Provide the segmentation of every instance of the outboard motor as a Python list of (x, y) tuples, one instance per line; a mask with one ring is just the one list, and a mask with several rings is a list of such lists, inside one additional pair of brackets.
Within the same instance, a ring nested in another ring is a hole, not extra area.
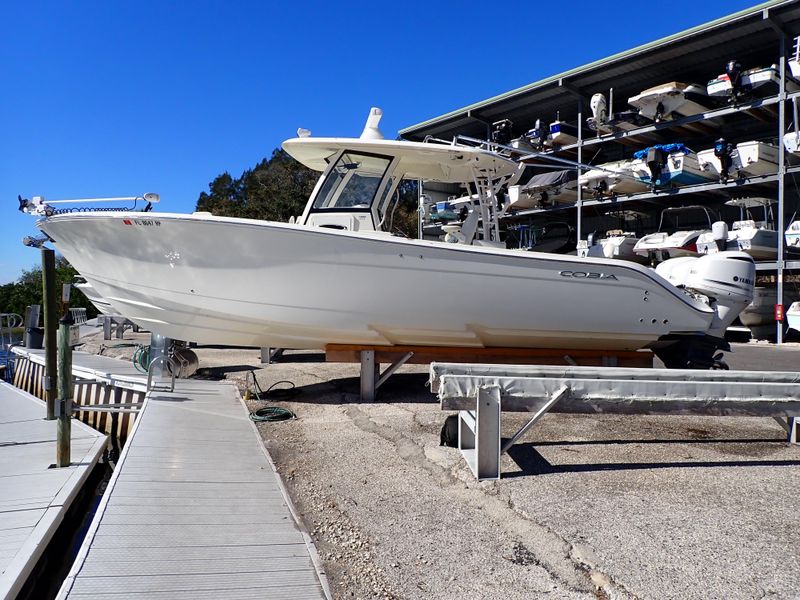
[(526, 135), (534, 146), (541, 148), (549, 135), (549, 128), (543, 125), (539, 118), (535, 122), (534, 127), (528, 131), (527, 135)]
[(728, 77), (732, 87), (731, 91), (732, 99), (736, 102), (744, 92), (741, 85), (742, 64), (735, 60), (730, 60), (725, 67), (725, 72)]
[(651, 174), (651, 190), (654, 191), (659, 183), (662, 171), (667, 164), (667, 154), (662, 148), (654, 147), (647, 148), (646, 162)]
[(491, 141), (494, 143), (504, 145), (509, 145), (513, 136), (512, 132), (513, 128), (513, 122), (507, 119), (503, 119), (492, 124), (493, 130), (492, 128)]
[(606, 124), (608, 120), (607, 103), (605, 96), (601, 93), (597, 93), (592, 96), (590, 102), (590, 108), (592, 112), (592, 117), (587, 118), (587, 125), (591, 130), (596, 131), (600, 129), (600, 127)]
[(712, 236), (716, 244), (719, 251), (724, 251), (726, 248), (728, 237), (728, 232), (729, 232), (727, 224), (723, 221), (717, 221), (712, 224)]
[(720, 160), (720, 183), (726, 183), (729, 177), (729, 172), (733, 162), (732, 156), (733, 150), (733, 145), (727, 142), (724, 138), (719, 138), (714, 145), (714, 156)]
[(724, 338), (725, 331), (745, 307), (752, 302), (754, 296), (755, 276), (755, 263), (750, 255), (737, 251), (727, 251), (696, 257), (682, 257), (668, 260), (656, 266), (656, 272), (677, 287), (684, 288), (690, 293), (702, 295), (715, 314), (706, 335), (691, 335), (677, 334), (665, 336), (651, 346), (668, 368), (727, 368), (720, 354), (714, 354), (719, 350), (731, 350)]

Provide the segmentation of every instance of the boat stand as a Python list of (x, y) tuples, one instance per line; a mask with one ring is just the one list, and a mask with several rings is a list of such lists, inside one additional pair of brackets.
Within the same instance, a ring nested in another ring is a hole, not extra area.
[[(374, 402), (379, 388), (404, 364), (428, 364), (439, 361), (466, 363), (512, 363), (522, 365), (574, 365), (612, 367), (652, 367), (654, 355), (649, 351), (611, 351), (576, 349), (481, 348), (413, 346), (374, 346), (330, 344), (325, 347), (327, 362), (348, 362), (360, 364), (360, 393), (362, 402)], [(380, 364), (389, 364), (381, 374)]]
[[(720, 371), (570, 367), (435, 363), (430, 366), (431, 388), (438, 395), (442, 410), (458, 410), (458, 447), (477, 480), (495, 480), (501, 477), (500, 457), (548, 412), (579, 414), (682, 415), (773, 417), (786, 431), (788, 444), (798, 444), (798, 426), (800, 422), (800, 375), (790, 372)], [(501, 436), (501, 413), (505, 412), (533, 412), (532, 417), (503, 444)]]

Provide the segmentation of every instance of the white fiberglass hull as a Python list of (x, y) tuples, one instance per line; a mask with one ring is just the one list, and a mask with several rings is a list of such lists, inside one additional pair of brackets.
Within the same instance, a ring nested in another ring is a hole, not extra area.
[[(738, 173), (746, 177), (762, 176), (776, 173), (778, 169), (778, 148), (772, 144), (756, 141), (752, 141), (738, 144), (731, 154), (732, 163), (729, 175), (733, 176)], [(700, 168), (716, 176), (720, 176), (722, 169), (720, 159), (714, 155), (714, 148), (701, 151), (697, 155)]]
[(669, 235), (663, 232), (659, 232), (643, 236), (635, 245), (633, 251), (644, 258), (652, 255), (661, 256), (663, 261), (669, 258), (698, 256), (700, 253), (697, 246), (697, 240), (705, 231), (679, 231)]
[(319, 349), (329, 343), (431, 345), (435, 346), (636, 349), (670, 333), (705, 333), (715, 313), (642, 266), (617, 260), (591, 259), (421, 241), (269, 222), (195, 215), (82, 213), (55, 216), (38, 223), (81, 274), (124, 315), (164, 336), (202, 343)]

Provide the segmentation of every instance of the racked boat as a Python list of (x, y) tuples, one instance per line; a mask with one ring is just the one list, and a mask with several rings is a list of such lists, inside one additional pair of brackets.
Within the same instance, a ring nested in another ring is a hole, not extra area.
[[(284, 142), (284, 150), (306, 165), (323, 173), (298, 223), (280, 223), (196, 214), (87, 212), (54, 214), (43, 200), (23, 206), (47, 216), (37, 224), (87, 280), (126, 316), (167, 337), (208, 343), (317, 349), (331, 343), (432, 346), (632, 349), (651, 346), (669, 366), (711, 366), (716, 349), (727, 347), (722, 337), (727, 326), (751, 299), (755, 267), (749, 255), (728, 252), (696, 259), (691, 269), (677, 268), (670, 276), (681, 288), (648, 269), (630, 262), (501, 249), (495, 210), (498, 190), (519, 176), (518, 164), (482, 147), (383, 140), (376, 131), (380, 112), (374, 110), (361, 139), (299, 137)], [(452, 243), (405, 239), (383, 231), (397, 187), (403, 178), (465, 183), (466, 196), (477, 198)]]
[(512, 185), (508, 187), (509, 207), (513, 210), (563, 204), (575, 203), (577, 196), (577, 169), (567, 169), (542, 173), (533, 176), (526, 185)]
[[(728, 62), (723, 73), (708, 82), (707, 87), (708, 96), (716, 97), (729, 98), (731, 102), (739, 102), (755, 94), (756, 90), (767, 89), (772, 93), (776, 93), (780, 83), (780, 73), (777, 65), (773, 64), (767, 67), (760, 67), (744, 70), (739, 62), (733, 60)], [(792, 92), (798, 90), (798, 85), (791, 80), (787, 80), (787, 91)]]
[(697, 153), (698, 161), (701, 169), (719, 177), (722, 182), (726, 181), (733, 176), (737, 178), (759, 176), (778, 173), (779, 149), (775, 145), (760, 141), (753, 141), (743, 142), (734, 146), (722, 138), (715, 142), (714, 147)]
[(670, 187), (677, 185), (685, 185), (701, 183), (710, 180), (713, 176), (701, 168), (696, 154), (681, 143), (675, 143), (652, 146), (635, 152), (630, 168), (634, 176), (642, 182), (649, 185), (653, 190)]
[(670, 82), (647, 89), (628, 99), (628, 104), (638, 109), (640, 115), (648, 119), (659, 122), (702, 113), (708, 108), (703, 102), (707, 99), (706, 89), (700, 85), (677, 82)]
[(602, 164), (581, 174), (578, 179), (580, 185), (595, 198), (610, 196), (629, 194), (647, 190), (647, 185), (635, 177), (632, 170), (633, 160), (627, 159)]
[(789, 307), (786, 312), (786, 317), (788, 328), (800, 332), (800, 301), (794, 301)]
[(787, 248), (800, 249), (800, 221), (792, 221), (785, 231), (785, 241)]
[[(698, 205), (679, 207), (672, 207), (662, 210), (658, 232), (646, 235), (639, 239), (634, 248), (634, 252), (640, 256), (648, 258), (650, 262), (657, 262), (678, 257), (696, 256), (700, 254), (697, 247), (698, 238), (704, 233), (711, 231), (711, 220), (706, 208)], [(697, 228), (698, 219), (679, 219), (683, 214), (699, 214), (700, 212), (705, 215), (706, 228)], [(672, 234), (667, 229), (673, 229)]]
[[(772, 224), (771, 206), (774, 200), (759, 197), (734, 199), (727, 201), (727, 205), (740, 207), (740, 219), (732, 223), (731, 229), (727, 230), (726, 224), (721, 222), (713, 224), (713, 228), (724, 229), (722, 233), (705, 232), (697, 240), (698, 253), (709, 254), (724, 250), (741, 250), (753, 256), (754, 260), (774, 260), (777, 256), (778, 233)], [(763, 208), (763, 220), (754, 220), (752, 212), (756, 208)], [(718, 244), (717, 239), (723, 240), (724, 244)]]

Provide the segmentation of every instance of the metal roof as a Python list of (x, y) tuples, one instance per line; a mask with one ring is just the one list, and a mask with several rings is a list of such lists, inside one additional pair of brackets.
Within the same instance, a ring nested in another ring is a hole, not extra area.
[[(614, 110), (627, 110), (627, 99), (650, 87), (671, 81), (693, 82), (702, 84), (722, 73), (727, 62), (735, 58), (746, 68), (768, 65), (777, 62), (780, 54), (779, 30), (790, 36), (800, 33), (800, 3), (796, 0), (770, 0), (754, 7), (556, 75), (403, 129), (399, 132), (404, 139), (419, 140), (429, 135), (447, 138), (457, 134), (486, 137), (488, 124), (501, 119), (510, 119), (514, 122), (516, 135), (528, 130), (539, 117), (545, 124), (555, 120), (558, 111), (562, 120), (575, 122), (578, 115), (578, 98), (584, 98), (584, 119), (588, 114), (588, 99), (596, 92), (608, 93), (610, 87), (614, 88)], [(791, 51), (791, 39), (787, 39), (787, 53)]]

